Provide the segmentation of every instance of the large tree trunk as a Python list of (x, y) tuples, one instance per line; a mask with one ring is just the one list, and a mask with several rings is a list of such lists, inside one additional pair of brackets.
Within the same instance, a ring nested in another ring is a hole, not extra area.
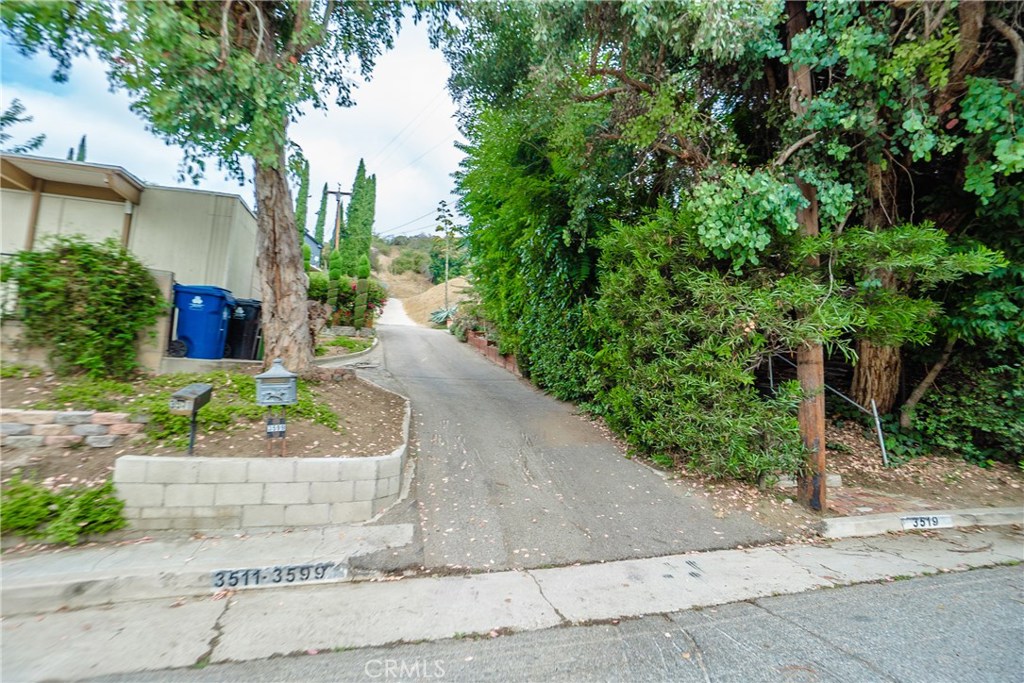
[(281, 358), (286, 368), (294, 372), (304, 373), (311, 367), (313, 356), (308, 322), (307, 289), (300, 244), (296, 236), (296, 228), (289, 187), (286, 179), (284, 152), (282, 147), (276, 168), (255, 161), (255, 183), (258, 231), (257, 244), (257, 266), (260, 274), (264, 347), (264, 365), (268, 366), (273, 359)]
[(901, 356), (899, 347), (894, 347), (877, 345), (867, 340), (860, 340), (857, 345), (858, 357), (851, 388), (852, 398), (861, 405), (867, 407), (874, 399), (879, 413), (889, 413), (895, 405), (899, 390), (901, 371)]
[[(866, 339), (860, 339), (857, 344), (858, 356), (851, 385), (851, 396), (860, 406), (868, 407), (873, 399), (880, 413), (888, 413), (894, 408), (899, 393), (902, 363), (900, 347), (894, 347), (878, 345)], [(871, 200), (871, 205), (865, 214), (865, 225), (875, 230), (885, 230), (896, 222), (898, 207), (896, 199), (897, 185), (893, 169), (883, 170), (879, 164), (870, 161), (867, 165), (868, 184), (867, 192)], [(870, 274), (881, 280), (882, 287), (895, 290), (897, 283), (894, 275), (890, 270), (876, 269)]]
[[(803, 442), (808, 452), (807, 466), (798, 479), (798, 498), (803, 504), (816, 511), (822, 511), (827, 507), (826, 484), (826, 455), (824, 389), (824, 360), (822, 344), (807, 344), (797, 351), (797, 375), (805, 397), (798, 408), (798, 421)], [(805, 102), (813, 97), (813, 85), (810, 70), (806, 65), (791, 64), (787, 73), (790, 90), (790, 109), (796, 115), (806, 111)], [(807, 182), (796, 181), (809, 204), (807, 208), (798, 211), (797, 218), (802, 236), (815, 236), (819, 234), (818, 202), (815, 188)], [(808, 26), (806, 3), (788, 0), (786, 6), (788, 18), (787, 27), (789, 41)], [(820, 265), (818, 257), (814, 256), (808, 259), (807, 265), (816, 268)]]

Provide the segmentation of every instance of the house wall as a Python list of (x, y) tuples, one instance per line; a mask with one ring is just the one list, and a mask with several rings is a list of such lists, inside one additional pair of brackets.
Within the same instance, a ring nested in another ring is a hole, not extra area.
[[(40, 245), (47, 236), (56, 235), (83, 234), (93, 241), (99, 241), (111, 237), (120, 240), (124, 213), (124, 203), (43, 194), (40, 201), (35, 242)], [(2, 192), (2, 252), (13, 253), (24, 249), (28, 231), (28, 224), (33, 193), (5, 188)]]
[[(261, 298), (256, 260), (256, 218), (237, 196), (151, 186), (143, 192), (140, 205), (135, 207), (128, 247), (149, 268), (173, 272), (178, 283), (194, 285), (211, 285), (226, 288), (239, 298)], [(94, 241), (110, 238), (121, 239), (125, 208), (125, 203), (42, 194), (37, 222), (36, 245), (50, 235), (82, 234)], [(15, 253), (25, 247), (33, 193), (5, 188), (2, 192), (2, 253)]]
[(222, 287), (241, 298), (260, 298), (255, 266), (256, 250), (256, 219), (237, 197), (168, 188), (148, 187), (143, 194), (142, 202), (136, 210), (128, 246), (147, 266), (173, 272), (178, 283), (190, 285), (208, 285)]

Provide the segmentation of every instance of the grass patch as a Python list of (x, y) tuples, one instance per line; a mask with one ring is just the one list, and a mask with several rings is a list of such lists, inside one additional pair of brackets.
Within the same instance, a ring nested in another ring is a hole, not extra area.
[(356, 353), (367, 349), (372, 346), (372, 339), (349, 337), (337, 337), (329, 341), (319, 345), (316, 349), (316, 355), (319, 356), (325, 355), (331, 348), (342, 348), (346, 350), (350, 353)]

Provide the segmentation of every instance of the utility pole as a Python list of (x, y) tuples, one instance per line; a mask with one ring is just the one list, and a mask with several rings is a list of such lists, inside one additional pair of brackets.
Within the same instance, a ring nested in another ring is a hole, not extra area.
[[(798, 421), (803, 442), (809, 453), (807, 464), (798, 481), (798, 497), (801, 503), (816, 511), (824, 511), (827, 505), (826, 490), (826, 479), (824, 387), (824, 357), (822, 344), (804, 344), (797, 351), (797, 375), (804, 397), (798, 408)], [(810, 70), (807, 65), (789, 64), (788, 73), (791, 111), (798, 116), (806, 112), (806, 104), (813, 96), (813, 83)], [(819, 234), (817, 188), (799, 179), (797, 184), (808, 203), (808, 207), (797, 212), (797, 218), (802, 236), (815, 236)], [(788, 43), (787, 47), (791, 46), (793, 38), (808, 27), (806, 3), (796, 0), (786, 0)], [(806, 261), (807, 266), (820, 267), (819, 257), (814, 256)]]
[(353, 193), (341, 191), (339, 182), (337, 190), (327, 192), (327, 194), (336, 195), (336, 217), (335, 221), (333, 246), (334, 250), (339, 250), (342, 201), (341, 197), (344, 195), (351, 197)]

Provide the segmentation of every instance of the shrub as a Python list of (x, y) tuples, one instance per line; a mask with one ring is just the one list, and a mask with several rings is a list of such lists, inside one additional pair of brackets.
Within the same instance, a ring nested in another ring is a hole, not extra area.
[(914, 426), (926, 443), (961, 456), (967, 460), (983, 466), (990, 460), (1012, 462), (1024, 459), (1024, 366), (1020, 363), (983, 368), (976, 362), (967, 362), (957, 368), (949, 369), (933, 389), (916, 408)]
[(600, 351), (593, 355), (594, 408), (634, 447), (663, 463), (683, 464), (716, 477), (730, 477), (755, 482), (762, 477), (797, 471), (805, 458), (794, 409), (801, 393), (794, 384), (783, 385), (776, 397), (764, 398), (753, 385), (753, 370), (766, 355), (778, 349), (795, 348), (803, 340), (828, 341), (829, 320), (809, 319), (796, 315), (795, 307), (826, 297), (826, 289), (799, 277), (777, 279), (752, 273), (741, 279), (728, 269), (711, 267), (689, 215), (663, 207), (649, 220), (636, 225), (622, 225), (602, 240), (601, 295), (594, 308), (594, 325), (601, 335)]
[(400, 255), (393, 260), (390, 267), (392, 273), (398, 275), (407, 272), (426, 273), (429, 266), (430, 259), (428, 255), (422, 252), (407, 249), (402, 251)]
[(20, 314), (25, 327), (25, 342), (47, 348), (53, 369), (62, 374), (80, 371), (95, 377), (127, 377), (136, 369), (136, 341), (140, 332), (152, 326), (167, 309), (167, 303), (146, 268), (131, 254), (112, 239), (95, 245), (78, 236), (57, 236), (50, 239), (45, 250), (19, 252), (3, 267), (2, 280), (17, 282)]
[(2, 492), (2, 517), (0, 523), (3, 532), (59, 543), (76, 544), (82, 535), (107, 533), (124, 527), (127, 523), (122, 515), (124, 503), (115, 496), (113, 483), (109, 481), (100, 486), (73, 486), (54, 491), (16, 475)]
[(329, 278), (325, 273), (314, 271), (309, 273), (309, 285), (307, 295), (308, 299), (318, 301), (326, 304), (328, 295), (329, 283)]

